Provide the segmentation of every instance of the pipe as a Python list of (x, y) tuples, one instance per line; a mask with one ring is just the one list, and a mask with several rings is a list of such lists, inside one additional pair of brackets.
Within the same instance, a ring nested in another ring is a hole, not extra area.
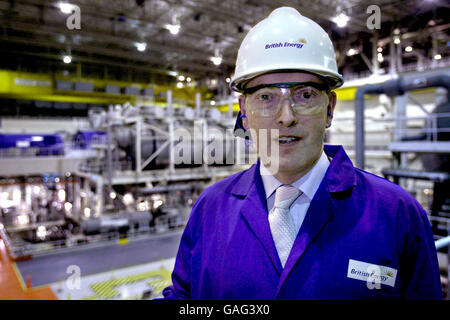
[(438, 250), (445, 247), (450, 245), (450, 236), (448, 236), (443, 238), (442, 238), (436, 241), (435, 242), (436, 249)]
[(167, 192), (172, 191), (186, 191), (197, 187), (198, 189), (198, 186), (190, 185), (191, 184), (187, 184), (183, 185), (174, 185), (158, 186), (150, 188), (145, 188), (147, 187), (136, 189), (136, 193), (140, 194), (141, 195), (146, 195), (150, 194)]
[(443, 87), (447, 89), (447, 97), (450, 98), (450, 76), (443, 74), (437, 74), (439, 75), (419, 76), (415, 75), (412, 77), (401, 77), (378, 84), (368, 84), (358, 88), (355, 97), (355, 126), (356, 162), (357, 167), (364, 169), (365, 165), (365, 159), (364, 154), (365, 150), (364, 131), (364, 111), (365, 109), (364, 94), (385, 94), (391, 97), (402, 95), (407, 91), (431, 87)]
[[(107, 194), (109, 194), (112, 190), (113, 167), (112, 158), (112, 127), (111, 129), (112, 123), (112, 118), (114, 115), (114, 110), (112, 105), (109, 105), (109, 110), (106, 121), (107, 129), (107, 171), (108, 177), (107, 175), (108, 187)], [(110, 199), (108, 204), (112, 203)]]

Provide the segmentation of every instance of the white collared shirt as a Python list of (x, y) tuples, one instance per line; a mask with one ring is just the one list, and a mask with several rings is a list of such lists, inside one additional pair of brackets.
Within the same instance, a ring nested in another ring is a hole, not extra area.
[[(303, 192), (294, 202), (290, 208), (290, 213), (297, 231), (298, 232), (305, 217), (312, 200), (324, 177), (330, 163), (324, 151), (323, 150), (321, 156), (312, 169), (306, 174), (295, 182), (291, 183), (291, 185), (296, 187)], [(265, 166), (261, 163), (260, 168), (260, 172), (266, 194), (268, 212), (270, 212), (274, 204), (275, 198), (275, 192), (277, 188), (283, 184), (275, 178)]]

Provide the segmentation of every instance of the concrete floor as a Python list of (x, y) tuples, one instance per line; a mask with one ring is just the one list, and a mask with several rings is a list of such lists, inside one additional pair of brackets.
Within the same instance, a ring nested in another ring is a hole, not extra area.
[(17, 268), (24, 282), (28, 275), (31, 277), (31, 287), (41, 286), (57, 282), (67, 278), (71, 273), (67, 271), (68, 267), (72, 265), (78, 266), (82, 277), (99, 273), (147, 263), (175, 257), (177, 252), (182, 232), (179, 230), (163, 235), (157, 235), (149, 239), (137, 240), (124, 245), (114, 244), (109, 246), (43, 256), (35, 257), (30, 260), (17, 262)]

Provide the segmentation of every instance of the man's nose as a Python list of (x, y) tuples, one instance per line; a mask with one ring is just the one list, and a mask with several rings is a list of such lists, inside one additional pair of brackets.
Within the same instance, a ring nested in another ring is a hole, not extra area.
[(277, 123), (283, 126), (289, 127), (294, 125), (298, 123), (298, 120), (295, 114), (291, 105), (290, 99), (284, 99), (281, 103), (279, 114), (277, 118)]

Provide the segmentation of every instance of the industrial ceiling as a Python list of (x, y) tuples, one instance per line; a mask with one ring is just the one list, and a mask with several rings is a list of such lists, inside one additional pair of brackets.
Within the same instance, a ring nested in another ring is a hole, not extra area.
[[(80, 29), (69, 30), (67, 20), (70, 15), (62, 13), (59, 1), (23, 0), (0, 1), (0, 19), (2, 27), (0, 33), (0, 68), (40, 72), (53, 72), (68, 68), (62, 61), (62, 56), (71, 55), (74, 69), (77, 63), (83, 64), (84, 76), (104, 76), (135, 80), (170, 81), (176, 73), (188, 76), (200, 83), (213, 79), (224, 79), (231, 76), (240, 43), (250, 28), (276, 8), (282, 6), (293, 6), (306, 16), (316, 21), (329, 33), (335, 45), (340, 72), (346, 77), (351, 73), (358, 73), (370, 70), (370, 62), (373, 57), (373, 40), (387, 52), (394, 30), (402, 36), (402, 44), (412, 46), (413, 52), (403, 52), (405, 61), (414, 60), (418, 53), (425, 58), (439, 53), (444, 61), (449, 55), (449, 26), (450, 6), (446, 0), (411, 1), (348, 0), (290, 1), (256, 0), (181, 0), (177, 1), (147, 0), (93, 0), (67, 1), (80, 8)], [(378, 5), (381, 15), (381, 29), (371, 30), (367, 26), (367, 8), (372, 5)], [(345, 27), (339, 27), (332, 20), (340, 11), (348, 16), (349, 20)], [(354, 47), (362, 54), (351, 56), (344, 53)], [(214, 56), (222, 57), (222, 62), (217, 65), (210, 59)], [(173, 26), (179, 26), (178, 34), (173, 30)], [(142, 51), (136, 50), (140, 44)]]

